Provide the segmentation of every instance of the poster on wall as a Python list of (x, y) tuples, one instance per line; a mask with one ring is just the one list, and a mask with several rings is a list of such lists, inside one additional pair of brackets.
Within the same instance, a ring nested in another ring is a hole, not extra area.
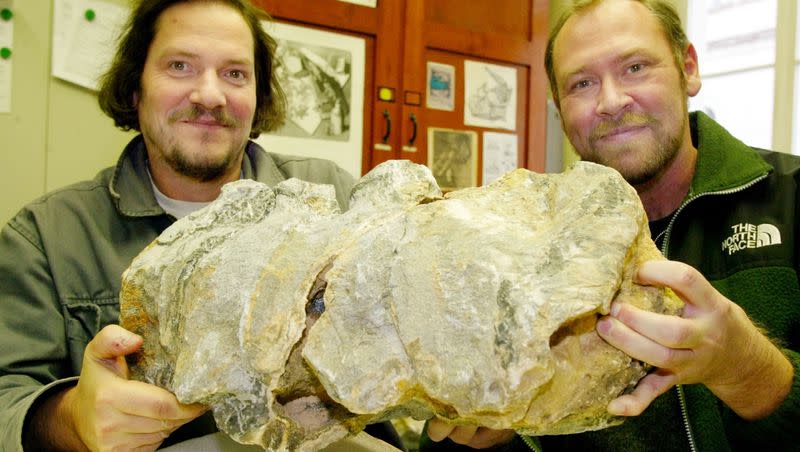
[(464, 124), (474, 126), (512, 130), (516, 130), (517, 92), (517, 72), (515, 68), (467, 60), (465, 64), (465, 95)]
[(482, 184), (486, 185), (498, 179), (505, 174), (517, 168), (518, 160), (518, 140), (517, 135), (513, 134), (489, 132), (483, 133), (483, 157)]
[(427, 108), (450, 111), (453, 111), (455, 106), (455, 70), (454, 66), (430, 61), (427, 64), (427, 100), (426, 104)]
[(0, 113), (11, 113), (12, 79), (13, 68), (12, 65), (13, 49), (14, 7), (13, 0), (0, 0)]
[(430, 127), (428, 131), (428, 166), (431, 170), (438, 184), (443, 191), (449, 191), (476, 186), (477, 172), (477, 133), (473, 131), (467, 131)]
[(98, 90), (100, 77), (110, 65), (114, 55), (116, 42), (130, 11), (128, 7), (101, 0), (55, 0), (54, 8), (51, 68), (53, 76), (91, 90)]
[(361, 175), (364, 88), (365, 84), (365, 42), (361, 38), (304, 27), (272, 22), (263, 24), (265, 29), (277, 42), (275, 69), (278, 80), (287, 97), (287, 112), (285, 124), (279, 129), (262, 135), (255, 140), (270, 152), (323, 158), (333, 161), (356, 177)]

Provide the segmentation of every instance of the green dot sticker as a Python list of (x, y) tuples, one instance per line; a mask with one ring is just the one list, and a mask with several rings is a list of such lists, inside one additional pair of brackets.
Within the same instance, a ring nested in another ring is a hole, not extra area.
[(2, 18), (2, 20), (7, 21), (11, 20), (13, 16), (13, 12), (8, 8), (3, 8), (0, 12), (0, 18)]
[(87, 9), (84, 15), (87, 21), (91, 22), (95, 19), (96, 15), (96, 13), (91, 9)]
[(6, 47), (2, 47), (0, 50), (0, 58), (6, 60), (10, 58), (12, 53), (11, 49), (10, 49)]

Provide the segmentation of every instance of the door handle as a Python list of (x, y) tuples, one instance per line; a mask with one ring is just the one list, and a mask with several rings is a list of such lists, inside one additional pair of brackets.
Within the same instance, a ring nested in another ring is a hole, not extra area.
[(383, 115), (386, 124), (384, 137), (383, 135), (382, 140), (383, 143), (387, 143), (389, 139), (391, 132), (391, 119), (390, 114), (388, 110), (384, 110)]
[(413, 146), (417, 136), (417, 127), (418, 127), (416, 115), (413, 113), (410, 114), (410, 119), (413, 125), (412, 134), (409, 140), (408, 145), (409, 147)]

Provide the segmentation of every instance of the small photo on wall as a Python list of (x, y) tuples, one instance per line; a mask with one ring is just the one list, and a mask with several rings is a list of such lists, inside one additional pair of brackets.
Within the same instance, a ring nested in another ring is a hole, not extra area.
[(435, 62), (427, 62), (427, 107), (433, 109), (453, 111), (455, 106), (455, 70), (454, 66), (444, 64)]
[(467, 131), (439, 128), (428, 128), (428, 166), (431, 170), (438, 184), (443, 191), (451, 191), (464, 188), (477, 186), (477, 133), (473, 131)]

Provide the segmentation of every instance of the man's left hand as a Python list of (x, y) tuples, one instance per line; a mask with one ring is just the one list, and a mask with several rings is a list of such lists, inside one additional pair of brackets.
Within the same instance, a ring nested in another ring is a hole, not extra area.
[(743, 309), (721, 294), (695, 269), (685, 264), (673, 261), (650, 261), (641, 265), (637, 275), (637, 283), (671, 288), (685, 303), (682, 316), (664, 315), (642, 310), (628, 304), (616, 303), (611, 306), (611, 314), (598, 322), (596, 331), (610, 344), (637, 359), (658, 368), (643, 378), (632, 393), (618, 397), (609, 404), (608, 411), (614, 415), (634, 416), (644, 411), (655, 398), (675, 385), (702, 383), (742, 418), (752, 420), (765, 417), (775, 410), (790, 391), (794, 373), (793, 366), (783, 354), (749, 319)]

